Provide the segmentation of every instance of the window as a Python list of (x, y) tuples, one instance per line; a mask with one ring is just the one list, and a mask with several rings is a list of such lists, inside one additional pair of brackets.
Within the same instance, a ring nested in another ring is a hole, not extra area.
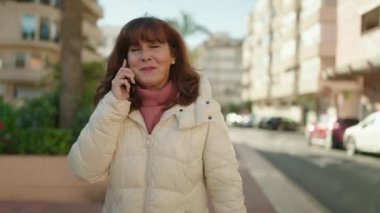
[(293, 40), (290, 40), (283, 44), (283, 45), (281, 49), (281, 58), (284, 60), (289, 59), (287, 58), (291, 57), (295, 55), (295, 48), (296, 46), (295, 39), (291, 39)]
[(58, 42), (59, 40), (59, 28), (57, 23), (56, 22), (52, 22), (50, 26), (51, 26), (50, 29), (50, 39), (55, 42)]
[(16, 87), (14, 91), (14, 97), (22, 99), (30, 99), (40, 97), (43, 92), (43, 90), (38, 88), (28, 87)]
[(50, 5), (50, 0), (40, 0), (40, 3), (47, 5)]
[(303, 48), (307, 47), (314, 46), (320, 43), (321, 39), (321, 25), (318, 23), (317, 23), (313, 25), (304, 30), (301, 35), (301, 45)]
[(57, 8), (60, 8), (61, 6), (61, 0), (51, 0), (51, 5)]
[(312, 58), (303, 62), (302, 61), (300, 73), (301, 71), (301, 76), (300, 80), (316, 79), (318, 77), (321, 65), (321, 62), (319, 57), (315, 57), (313, 58)]
[(50, 38), (50, 26), (49, 26), (50, 24), (48, 19), (46, 18), (41, 18), (40, 21), (40, 40), (49, 40)]
[(285, 25), (287, 27), (295, 25), (296, 19), (296, 14), (294, 11), (286, 15), (282, 18), (282, 25)]
[(316, 11), (322, 7), (322, 0), (303, 0), (301, 4), (302, 11), (301, 12), (301, 18), (303, 18), (307, 17), (312, 14)]
[(378, 28), (380, 27), (380, 7), (378, 7), (362, 15), (362, 24), (361, 28), (362, 33), (365, 33), (373, 29)]
[(35, 37), (35, 31), (37, 23), (36, 17), (32, 15), (24, 15), (22, 18), (22, 38), (26, 40), (33, 40)]
[(32, 53), (28, 61), (29, 67), (33, 70), (39, 70), (43, 68), (43, 63), (44, 61), (41, 55), (37, 53)]
[(18, 68), (25, 68), (26, 64), (26, 54), (24, 53), (17, 53), (16, 56), (15, 63), (15, 67)]

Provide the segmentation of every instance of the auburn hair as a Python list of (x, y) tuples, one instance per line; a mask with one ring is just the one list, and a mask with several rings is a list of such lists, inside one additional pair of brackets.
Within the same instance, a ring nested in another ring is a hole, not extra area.
[[(181, 35), (168, 23), (160, 19), (153, 17), (142, 17), (131, 20), (121, 30), (116, 40), (115, 45), (108, 59), (107, 70), (104, 78), (101, 82), (97, 89), (94, 97), (95, 105), (111, 90), (112, 85), (112, 81), (122, 64), (124, 59), (127, 58), (128, 51), (131, 45), (141, 42), (149, 42), (156, 41), (162, 43), (167, 42), (171, 53), (175, 58), (175, 63), (170, 66), (169, 80), (171, 80), (175, 89), (178, 93), (176, 97), (175, 104), (186, 106), (196, 101), (199, 94), (199, 85), (200, 77), (190, 62), (186, 45)], [(137, 97), (131, 100), (131, 109), (138, 109), (141, 105), (141, 100)]]

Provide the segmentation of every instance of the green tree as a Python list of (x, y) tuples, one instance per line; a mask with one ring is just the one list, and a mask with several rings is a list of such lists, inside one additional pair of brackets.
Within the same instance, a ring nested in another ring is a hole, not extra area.
[(104, 75), (105, 68), (105, 64), (100, 62), (91, 62), (83, 64), (82, 68), (82, 72), (86, 79), (82, 81), (82, 85), (81, 98), (79, 102), (79, 108), (76, 112), (75, 117), (72, 128), (74, 141), (79, 134), (81, 130), (88, 121), (90, 116), (94, 109), (94, 100), (93, 98), (95, 94), (96, 89)]
[(191, 15), (187, 13), (182, 11), (180, 19), (168, 19), (167, 21), (182, 34), (185, 38), (190, 36), (196, 33), (203, 33), (207, 35), (210, 35), (210, 33), (208, 29), (195, 21), (191, 16)]
[[(194, 20), (191, 15), (187, 13), (182, 11), (179, 19), (171, 19), (165, 20), (169, 23), (178, 31), (181, 33), (181, 34), (185, 39), (195, 34), (200, 33), (206, 34), (207, 36), (211, 35), (210, 31), (205, 27)], [(192, 62), (195, 62), (198, 56), (198, 54), (196, 50), (191, 50), (189, 53), (190, 58)]]

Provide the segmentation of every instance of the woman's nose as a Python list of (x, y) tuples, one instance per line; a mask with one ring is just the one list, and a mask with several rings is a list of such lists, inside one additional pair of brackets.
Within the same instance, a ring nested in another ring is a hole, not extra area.
[(143, 49), (141, 53), (141, 59), (144, 61), (151, 60), (151, 56), (149, 50)]

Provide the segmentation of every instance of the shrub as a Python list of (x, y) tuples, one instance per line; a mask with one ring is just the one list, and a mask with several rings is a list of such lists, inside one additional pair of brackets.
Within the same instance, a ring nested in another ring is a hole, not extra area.
[(71, 144), (71, 132), (67, 130), (50, 128), (39, 128), (35, 129), (22, 129), (12, 132), (10, 140), (6, 142), (3, 142), (3, 152), (9, 154), (48, 154), (55, 155), (57, 154), (62, 155), (67, 154), (70, 148)]

